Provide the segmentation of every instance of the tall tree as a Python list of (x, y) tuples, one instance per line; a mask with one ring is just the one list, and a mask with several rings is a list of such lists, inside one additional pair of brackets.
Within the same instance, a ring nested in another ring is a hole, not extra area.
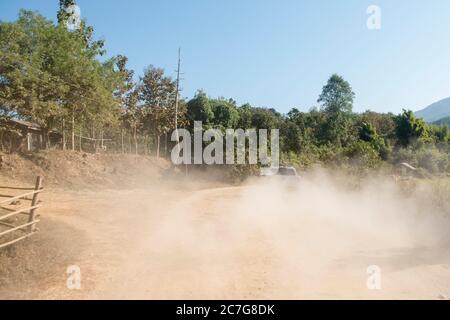
[(8, 23), (0, 22), (0, 69), (1, 73), (0, 96), (0, 104), (16, 113), (18, 117), (36, 122), (42, 127), (43, 132), (44, 144), (47, 145), (47, 132), (60, 124), (63, 119), (68, 116), (72, 119), (72, 129), (76, 119), (80, 120), (98, 116), (104, 121), (113, 119), (117, 112), (117, 102), (113, 94), (121, 80), (121, 75), (114, 68), (114, 60), (110, 59), (102, 63), (96, 60), (101, 51), (97, 46), (87, 46), (84, 38), (80, 33), (70, 32), (62, 25), (56, 25), (39, 14), (29, 11), (21, 11), (16, 22)]
[(395, 128), (394, 115), (391, 113), (379, 113), (368, 110), (361, 114), (361, 120), (372, 125), (379, 135), (387, 139), (395, 139)]
[(160, 150), (160, 141), (161, 136), (167, 134), (170, 130), (174, 129), (176, 86), (176, 82), (171, 78), (165, 75), (163, 69), (152, 67), (154, 66), (149, 66), (145, 71), (140, 83), (140, 99), (143, 104), (143, 112), (145, 127), (156, 137), (157, 143), (157, 155), (159, 158)]
[(205, 127), (206, 127), (213, 123), (214, 118), (214, 114), (211, 105), (210, 100), (207, 96), (203, 91), (199, 90), (196, 94), (193, 99), (190, 100), (187, 104), (187, 117), (189, 121), (191, 128), (194, 126), (194, 121), (201, 121)]
[(345, 112), (351, 112), (353, 107), (354, 94), (350, 85), (350, 84), (339, 75), (333, 74), (329, 79), (327, 83), (323, 88), (322, 92), (319, 97), (318, 102), (322, 104), (326, 112), (334, 113)]
[(58, 23), (63, 24), (67, 23), (67, 21), (69, 21), (71, 17), (74, 13), (69, 10), (72, 7), (76, 6), (76, 1), (74, 0), (59, 0), (59, 9), (57, 13), (57, 17)]
[(387, 160), (390, 150), (386, 143), (384, 139), (378, 135), (376, 129), (371, 123), (363, 122), (359, 129), (359, 136), (360, 140), (370, 143), (373, 148), (377, 151), (379, 155), (382, 159)]
[(426, 132), (426, 125), (423, 119), (415, 117), (414, 113), (410, 110), (405, 110), (404, 108), (403, 113), (395, 117), (396, 129), (397, 138), (400, 145), (407, 146), (411, 143), (417, 141), (425, 136)]
[(355, 96), (349, 83), (340, 76), (334, 73), (329, 79), (327, 83), (323, 88), (322, 92), (319, 97), (318, 101), (322, 106), (322, 110), (327, 114), (327, 120), (323, 128), (326, 141), (329, 142), (340, 145), (344, 144), (348, 140), (349, 120), (350, 120), (349, 115), (352, 112), (354, 96)]
[(235, 102), (231, 100), (226, 100), (221, 98), (211, 101), (211, 108), (214, 115), (213, 123), (216, 126), (223, 129), (236, 128), (238, 121), (239, 114), (236, 107)]

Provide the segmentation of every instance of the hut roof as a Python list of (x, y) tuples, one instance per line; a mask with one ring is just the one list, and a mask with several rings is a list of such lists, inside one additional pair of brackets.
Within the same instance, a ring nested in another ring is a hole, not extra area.
[(401, 163), (400, 164), (400, 165), (405, 167), (409, 169), (415, 171), (413, 170), (417, 170), (416, 168), (409, 164), (405, 162)]

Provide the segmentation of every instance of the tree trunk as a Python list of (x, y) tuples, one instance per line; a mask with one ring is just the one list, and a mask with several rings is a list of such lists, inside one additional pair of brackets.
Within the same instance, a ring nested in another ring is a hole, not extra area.
[(93, 123), (92, 126), (92, 135), (93, 147), (94, 153), (97, 153), (97, 141), (95, 139), (95, 127)]
[(131, 135), (129, 135), (129, 139), (127, 140), (129, 140), (129, 144), (128, 153), (131, 153), (132, 152), (132, 148)]
[(137, 156), (138, 152), (138, 148), (137, 135), (137, 127), (138, 126), (134, 125), (134, 134), (133, 134), (135, 146), (135, 153)]
[(145, 153), (146, 155), (150, 155), (149, 142), (149, 138), (146, 134), (144, 137)]
[(32, 151), (31, 144), (31, 133), (27, 132), (26, 136), (27, 146), (27, 152), (28, 152)]
[(146, 151), (146, 155), (151, 155), (150, 141), (151, 141), (150, 137), (147, 135), (145, 135), (145, 141)]
[(82, 152), (82, 129), (80, 126), (79, 135), (79, 151)]
[(41, 144), (41, 148), (45, 150), (47, 150), (49, 147), (49, 131), (46, 129), (41, 129), (41, 138), (42, 136)]
[(65, 120), (63, 117), (62, 122), (62, 150), (66, 150), (66, 144), (65, 127)]
[(10, 136), (10, 143), (9, 150), (10, 148), (10, 153), (13, 153), (14, 150), (13, 149), (14, 145), (13, 140), (13, 135), (10, 131), (9, 138)]
[(3, 137), (4, 133), (3, 130), (0, 130), (0, 150), (3, 151), (4, 151), (3, 141)]
[(72, 146), (72, 151), (75, 151), (75, 124), (74, 109), (72, 112), (72, 121), (71, 136), (72, 140), (71, 138)]
[(121, 146), (122, 154), (126, 153), (125, 152), (124, 147), (124, 131), (122, 127), (121, 132)]
[(165, 135), (165, 146), (164, 157), (167, 157), (168, 147), (168, 136), (166, 132)]
[(157, 139), (157, 158), (161, 157), (160, 156), (160, 137), (158, 134)]
[(104, 132), (102, 129), (101, 134), (101, 148), (103, 152), (104, 149)]

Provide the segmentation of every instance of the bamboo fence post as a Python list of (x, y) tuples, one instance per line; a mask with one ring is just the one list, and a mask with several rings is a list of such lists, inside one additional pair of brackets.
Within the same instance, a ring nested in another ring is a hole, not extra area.
[[(42, 180), (43, 180), (41, 176), (38, 176), (36, 180), (35, 189), (33, 190), (37, 191), (41, 189), (42, 187)], [(35, 219), (36, 212), (37, 208), (35, 208), (30, 210), (29, 218), (28, 222), (30, 223), (34, 221)], [(33, 196), (32, 200), (31, 207), (35, 207), (37, 205), (39, 193), (35, 193)], [(36, 228), (36, 226), (37, 225), (33, 224), (28, 227), (29, 228), (29, 232), (34, 232)]]

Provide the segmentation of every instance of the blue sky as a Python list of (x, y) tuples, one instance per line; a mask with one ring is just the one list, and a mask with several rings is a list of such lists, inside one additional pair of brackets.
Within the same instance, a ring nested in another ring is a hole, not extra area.
[[(168, 74), (175, 76), (177, 48), (182, 47), (183, 97), (192, 97), (197, 89), (203, 89), (212, 97), (224, 96), (234, 98), (240, 105), (247, 102), (255, 106), (273, 107), (284, 113), (294, 106), (305, 111), (314, 106), (324, 84), (332, 73), (339, 73), (350, 82), (356, 95), (354, 111), (373, 110), (383, 112), (400, 112), (402, 108), (417, 110), (450, 95), (450, 0), (281, 0), (127, 0), (77, 0), (82, 15), (95, 29), (96, 37), (105, 39), (109, 55), (124, 54), (129, 57), (130, 65), (139, 75), (150, 64), (164, 68)], [(36, 10), (55, 21), (59, 0), (0, 0), (0, 20), (14, 21), (20, 8)], [(366, 8), (373, 3), (381, 8), (382, 25), (380, 31), (368, 30)]]

